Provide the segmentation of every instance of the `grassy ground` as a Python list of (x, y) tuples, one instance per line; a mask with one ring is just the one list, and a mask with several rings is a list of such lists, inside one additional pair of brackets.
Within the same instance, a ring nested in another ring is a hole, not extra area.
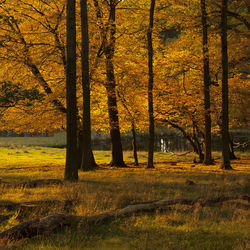
[[(52, 178), (63, 179), (64, 169), (65, 149), (38, 147), (30, 147), (18, 145), (10, 145), (0, 148), (0, 199), (0, 232), (21, 222), (55, 213), (68, 213), (80, 215), (91, 215), (137, 203), (167, 198), (186, 197), (186, 198), (203, 197), (204, 199), (224, 195), (250, 195), (250, 155), (246, 153), (237, 154), (241, 159), (232, 162), (232, 166), (237, 171), (226, 171), (220, 170), (220, 160), (216, 159), (216, 165), (209, 167), (191, 163), (194, 155), (190, 154), (182, 156), (163, 153), (156, 153), (156, 159), (155, 169), (145, 170), (147, 156), (146, 152), (140, 152), (139, 156), (140, 166), (136, 168), (133, 164), (132, 152), (125, 152), (125, 160), (128, 164), (128, 168), (111, 168), (106, 165), (110, 160), (110, 151), (100, 151), (94, 152), (97, 163), (101, 165), (95, 172), (79, 173), (79, 182), (74, 184), (53, 185), (34, 188), (22, 188), (3, 184), (5, 182), (18, 183), (31, 180)], [(20, 242), (8, 242), (7, 247), (15, 249), (172, 249), (250, 249), (249, 227), (249, 218), (250, 214), (248, 210), (238, 209), (234, 203), (226, 202), (221, 206), (207, 207), (176, 205), (174, 210), (166, 212), (146, 213), (125, 218), (120, 218), (105, 225), (63, 231), (56, 234), (24, 240)], [(193, 181), (195, 185), (188, 185), (187, 180)], [(219, 158), (219, 154), (215, 152), (214, 157)]]
[(52, 136), (44, 137), (33, 136), (27, 137), (0, 137), (0, 146), (7, 147), (11, 147), (19, 145), (30, 146), (57, 147), (64, 147), (66, 144), (66, 133), (62, 132), (61, 132)]

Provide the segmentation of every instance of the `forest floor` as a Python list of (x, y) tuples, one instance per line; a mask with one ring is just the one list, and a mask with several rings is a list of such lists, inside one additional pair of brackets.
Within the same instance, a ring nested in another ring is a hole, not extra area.
[[(93, 215), (123, 207), (132, 204), (171, 198), (199, 198), (206, 199), (224, 196), (250, 195), (250, 153), (236, 153), (240, 159), (232, 161), (233, 171), (225, 171), (220, 169), (220, 154), (216, 152), (212, 153), (217, 163), (211, 167), (193, 163), (194, 154), (187, 154), (155, 153), (155, 169), (146, 169), (147, 152), (139, 152), (139, 167), (133, 165), (132, 152), (124, 152), (127, 168), (119, 168), (109, 167), (110, 151), (94, 151), (95, 157), (99, 167), (93, 172), (79, 172), (79, 183), (63, 183), (65, 153), (65, 149), (49, 148), (36, 146), (32, 147), (17, 145), (0, 146), (0, 232), (5, 230), (22, 222), (52, 214), (59, 213), (78, 215)], [(116, 249), (241, 249), (250, 249), (250, 211), (248, 202), (232, 202), (228, 201), (209, 207), (182, 205), (175, 205), (169, 210), (164, 212), (142, 213), (130, 216), (118, 218), (105, 224), (82, 228), (63, 230), (55, 234), (40, 236), (15, 242), (0, 243), (0, 249)], [(36, 181), (54, 179), (49, 183)]]

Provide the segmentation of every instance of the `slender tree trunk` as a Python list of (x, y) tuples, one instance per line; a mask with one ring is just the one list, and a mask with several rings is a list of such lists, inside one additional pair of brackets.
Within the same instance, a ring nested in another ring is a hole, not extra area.
[(233, 140), (230, 135), (231, 134), (228, 135), (229, 141), (229, 148), (230, 160), (234, 160), (237, 159), (237, 158), (234, 151), (234, 145)]
[(222, 156), (223, 158), (222, 169), (232, 169), (232, 168), (230, 164), (229, 143), (229, 125), (228, 104), (228, 59), (227, 38), (227, 9), (228, 1), (226, 0), (222, 0), (221, 15), (221, 40), (222, 62), (222, 132), (221, 130), (222, 138)]
[(110, 127), (111, 145), (112, 156), (111, 165), (116, 166), (126, 166), (123, 159), (123, 155), (121, 139), (119, 124), (119, 120), (117, 103), (116, 90), (115, 76), (114, 71), (114, 62), (113, 62), (115, 50), (115, 42), (116, 26), (115, 22), (116, 12), (116, 0), (110, 0), (110, 16), (109, 23), (110, 27), (109, 32), (109, 42), (104, 49), (105, 53), (106, 70), (107, 78), (106, 87), (108, 102), (109, 123)]
[(132, 122), (132, 139), (133, 153), (135, 165), (137, 166), (139, 165), (138, 161), (137, 148), (136, 135), (136, 131), (134, 122)]
[(148, 49), (148, 104), (149, 124), (149, 140), (148, 157), (148, 161), (147, 168), (154, 168), (154, 163), (153, 165), (154, 159), (154, 138), (155, 134), (154, 121), (153, 98), (153, 85), (154, 81), (153, 62), (153, 45), (152, 36), (154, 20), (155, 0), (151, 0), (150, 12), (149, 25), (147, 33)]
[(209, 59), (208, 38), (208, 30), (207, 17), (206, 4), (206, 0), (201, 0), (202, 23), (203, 39), (202, 43), (203, 53), (203, 64), (204, 90), (204, 117), (205, 125), (204, 152), (204, 164), (207, 165), (213, 164), (213, 162), (211, 150), (211, 124), (210, 103), (210, 74)]
[(82, 138), (82, 155), (81, 170), (86, 171), (93, 170), (95, 166), (93, 164), (92, 160), (91, 137), (91, 125), (90, 102), (90, 89), (89, 66), (89, 46), (88, 23), (88, 19), (87, 0), (81, 0), (80, 4), (81, 10), (81, 23), (82, 45), (82, 53), (81, 57), (82, 69), (82, 77), (83, 99), (83, 122), (82, 127), (83, 125)]
[(67, 108), (67, 143), (66, 158), (65, 177), (64, 175), (65, 180), (76, 181), (78, 180), (77, 142), (77, 114), (76, 91), (76, 23), (75, 12), (76, 14), (75, 5), (75, 0), (67, 0), (67, 59), (66, 72)]
[(202, 149), (202, 142), (201, 144), (196, 134), (193, 134), (194, 141), (196, 145), (198, 156), (199, 154), (199, 163), (205, 162), (204, 161), (204, 155)]
[(201, 163), (204, 162), (204, 154), (202, 148), (202, 144), (199, 140), (197, 134), (197, 133), (199, 134), (197, 130), (197, 128), (194, 124), (193, 127), (193, 133), (192, 138), (193, 136), (193, 142), (196, 148), (196, 151), (195, 151), (199, 156), (199, 162), (197, 163)]
[(81, 169), (82, 162), (83, 152), (83, 137), (82, 133), (83, 133), (81, 128), (78, 128), (77, 139), (77, 150), (78, 154), (77, 152), (78, 165), (78, 169)]

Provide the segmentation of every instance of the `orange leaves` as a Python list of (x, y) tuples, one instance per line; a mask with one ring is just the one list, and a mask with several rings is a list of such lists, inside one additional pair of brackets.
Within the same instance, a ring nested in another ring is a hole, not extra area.
[[(51, 94), (45, 96), (43, 102), (34, 102), (31, 107), (18, 106), (10, 109), (1, 117), (2, 127), (14, 129), (21, 131), (30, 130), (52, 130), (65, 126), (65, 118), (52, 103), (55, 98), (65, 105), (64, 45), (65, 41), (65, 26), (64, 1), (41, 1), (37, 0), (27, 1), (14, 0), (5, 2), (0, 10), (0, 16), (13, 17), (12, 23), (8, 23), (8, 19), (0, 19), (0, 80), (9, 80), (22, 83), (23, 89), (35, 87), (41, 92), (45, 93), (44, 89), (27, 65), (27, 61), (35, 64), (46, 82), (52, 90)], [(158, 0), (155, 13), (154, 46), (154, 63), (155, 75), (154, 102), (156, 119), (163, 117), (177, 121), (182, 125), (191, 127), (193, 120), (203, 126), (202, 59), (200, 15), (199, 0), (192, 1), (176, 0)], [(131, 120), (135, 120), (137, 128), (142, 131), (147, 127), (147, 63), (146, 34), (148, 22), (147, 16), (150, 4), (150, 0), (121, 1), (117, 7), (116, 26), (116, 51), (114, 56), (115, 74), (117, 85), (117, 90), (120, 94), (118, 105), (122, 132), (130, 130)], [(249, 123), (247, 111), (241, 110), (248, 110), (249, 80), (243, 78), (247, 77), (249, 42), (244, 25), (237, 25), (238, 21), (229, 18), (229, 22), (232, 27), (229, 32), (229, 47), (230, 77), (229, 82), (231, 118), (232, 124), (237, 124)], [(108, 7), (103, 1), (99, 1), (102, 11), (102, 18), (97, 20), (95, 9), (93, 1), (89, 1), (89, 21), (92, 110), (92, 128), (104, 131), (108, 131), (107, 94), (104, 85), (106, 77), (105, 70), (105, 62), (102, 56), (102, 37), (100, 33), (100, 25), (104, 30), (108, 23)], [(221, 77), (220, 38), (218, 31), (218, 15), (215, 1), (208, 0), (208, 14), (211, 15), (209, 30), (209, 48), (211, 76), (212, 81), (218, 80), (219, 86)], [(218, 130), (217, 123), (220, 118), (220, 104), (221, 88), (213, 85), (211, 89), (212, 105), (211, 109), (215, 130)], [(80, 32), (78, 32), (78, 101), (82, 98), (80, 70)], [(237, 9), (237, 1), (233, 1), (231, 10), (240, 11), (242, 15), (246, 16), (242, 3)], [(77, 29), (80, 30), (78, 8), (77, 23)], [(79, 104), (79, 113), (83, 109)]]

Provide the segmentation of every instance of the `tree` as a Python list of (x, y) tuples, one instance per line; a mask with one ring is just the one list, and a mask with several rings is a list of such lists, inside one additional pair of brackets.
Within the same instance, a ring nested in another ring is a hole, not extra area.
[(116, 6), (121, 1), (117, 0), (111, 0), (108, 2), (105, 1), (105, 3), (108, 7), (108, 15), (109, 17), (107, 22), (105, 25), (102, 19), (103, 17), (99, 2), (95, 0), (94, 3), (96, 10), (96, 14), (97, 18), (100, 22), (100, 33), (102, 39), (102, 43), (101, 47), (103, 51), (105, 58), (105, 63), (106, 75), (105, 86), (107, 94), (107, 101), (109, 120), (111, 143), (112, 159), (110, 164), (114, 166), (125, 166), (123, 155), (121, 139), (119, 121), (117, 100), (116, 93), (116, 85), (114, 63), (115, 48), (116, 36)]
[(222, 169), (232, 169), (232, 168), (230, 164), (229, 141), (229, 125), (228, 104), (228, 51), (227, 46), (228, 48), (227, 41), (227, 15), (228, 1), (226, 0), (222, 0), (221, 9), (221, 44), (222, 66), (222, 129), (221, 133), (222, 135), (222, 156), (223, 158)]
[(82, 77), (83, 99), (83, 119), (82, 117), (83, 125), (82, 123), (83, 129), (82, 139), (83, 147), (81, 169), (85, 171), (92, 170), (95, 166), (92, 155), (91, 142), (91, 128), (90, 105), (90, 89), (89, 66), (89, 46), (88, 23), (88, 19), (87, 0), (81, 0), (80, 5), (81, 3), (81, 23), (82, 45), (82, 53), (81, 57), (82, 69)]
[(208, 41), (208, 30), (207, 17), (206, 4), (206, 0), (201, 0), (202, 25), (202, 30), (203, 34), (202, 38), (203, 60), (203, 66), (204, 88), (204, 120), (205, 124), (204, 135), (204, 163), (205, 165), (209, 165), (213, 163), (212, 155), (211, 150), (211, 130), (210, 99), (210, 86), (211, 82), (210, 77), (209, 56)]
[[(26, 108), (24, 115), (20, 114), (24, 118), (19, 122), (12, 123), (11, 129), (26, 131), (52, 131), (66, 128), (65, 121), (67, 111), (65, 100), (65, 87), (64, 83), (66, 75), (65, 24), (65, 7), (63, 3), (53, 1), (45, 4), (38, 0), (31, 3), (22, 1), (18, 1), (18, 6), (13, 1), (2, 8), (2, 13), (7, 17), (2, 19), (1, 42), (2, 46), (1, 55), (1, 62), (7, 61), (8, 69), (8, 75), (4, 74), (4, 78), (11, 78), (13, 74), (17, 80), (21, 79), (26, 84), (28, 89), (38, 85), (39, 90), (45, 94), (43, 101), (38, 108), (38, 102), (28, 113)], [(79, 136), (78, 142), (82, 141), (81, 110), (81, 104), (78, 108), (79, 111), (77, 116)], [(82, 147), (79, 147), (79, 165), (81, 165), (82, 151)], [(12, 40), (5, 39), (12, 36)], [(16, 67), (20, 70), (15, 72)], [(82, 97), (78, 93), (78, 98)], [(15, 111), (13, 107), (10, 111)], [(94, 163), (93, 152), (92, 159)], [(23, 125), (27, 122), (27, 126)], [(38, 118), (40, 122), (37, 122)]]
[(66, 90), (67, 108), (67, 141), (66, 156), (65, 177), (64, 175), (65, 180), (74, 181), (78, 181), (78, 172), (77, 149), (77, 113), (76, 90), (76, 16), (75, 18), (76, 12), (76, 4), (75, 0), (67, 0), (67, 9), (66, 13), (67, 23), (66, 28), (67, 26), (67, 40), (66, 44), (67, 52), (66, 77)]
[[(63, 81), (64, 71), (66, 67), (66, 60), (64, 48), (59, 31), (64, 11), (64, 7), (55, 3), (50, 3), (45, 7), (39, 3), (41, 1), (36, 1), (31, 4), (21, 1), (16, 2), (12, 1), (7, 3), (1, 9), (1, 65), (6, 65), (1, 72), (1, 77), (5, 79), (15, 79), (15, 81), (21, 81), (25, 85), (27, 90), (35, 87), (44, 94), (43, 102), (34, 104), (32, 109), (28, 111), (27, 107), (24, 111), (25, 115), (19, 111), (23, 119), (18, 120), (24, 124), (18, 126), (17, 122), (11, 124), (28, 131), (35, 129), (40, 132), (42, 129), (51, 131), (56, 128), (61, 127), (64, 123), (65, 119), (63, 117), (66, 113), (64, 101), (61, 97), (63, 92), (62, 88), (58, 87), (55, 96), (55, 82), (61, 83)], [(10, 111), (14, 118), (16, 113), (14, 107)], [(24, 126), (26, 122), (29, 126)], [(10, 129), (16, 128), (14, 126)], [(40, 121), (44, 118), (43, 122)]]
[[(148, 42), (147, 35), (149, 27), (147, 15), (151, 1), (100, 1), (88, 1), (89, 34), (89, 68), (91, 103), (91, 127), (102, 132), (116, 131), (119, 136), (111, 139), (119, 143), (118, 147), (112, 145), (113, 159), (117, 156), (116, 162), (121, 162), (122, 152), (120, 131), (125, 132), (133, 130), (133, 124), (137, 131), (145, 131), (149, 128), (148, 95), (149, 65), (146, 59), (148, 55)], [(1, 114), (1, 126), (5, 129), (13, 129), (18, 132), (27, 131), (34, 132), (53, 131), (66, 128), (66, 117), (65, 80), (66, 76), (65, 7), (62, 1), (46, 1), (35, 0), (31, 2), (20, 0), (4, 1), (0, 9), (0, 81), (21, 82), (22, 90), (31, 90), (35, 88), (44, 95), (41, 101), (31, 100), (32, 108), (24, 106), (20, 110), (21, 99)], [(204, 152), (202, 146), (205, 139), (204, 85), (202, 39), (201, 0), (189, 1), (178, 0), (158, 1), (155, 10), (152, 37), (154, 45), (152, 69), (153, 74), (153, 115), (155, 126), (163, 123), (178, 129), (190, 143), (202, 160)], [(229, 52), (229, 114), (231, 127), (239, 123), (246, 124), (248, 112), (241, 112), (242, 108), (247, 106), (247, 98), (237, 98), (247, 93), (248, 85), (240, 74), (248, 59), (247, 54), (248, 41), (246, 35), (248, 27), (246, 5), (241, 1), (234, 1), (229, 4), (230, 11), (227, 11), (229, 22), (228, 29), (230, 33)], [(220, 4), (210, 0), (206, 0), (207, 16), (212, 17), (207, 20), (208, 35), (210, 83), (218, 76), (220, 85), (221, 66), (220, 39)], [(218, 133), (219, 129), (218, 121), (221, 116), (221, 89), (210, 84), (210, 107), (209, 112), (212, 119), (212, 133)], [(87, 50), (81, 48), (81, 36), (80, 15), (76, 15), (77, 45), (77, 99), (81, 100), (87, 91), (82, 91), (81, 72), (81, 57)], [(82, 112), (88, 109), (82, 107), (82, 101), (78, 101), (78, 124), (80, 143), (87, 142), (81, 138), (83, 122)], [(112, 122), (107, 122), (110, 116)], [(114, 152), (118, 148), (118, 153)]]
[(123, 94), (125, 93), (120, 94), (118, 90), (117, 92), (118, 96), (121, 102), (123, 107), (124, 107), (126, 114), (127, 112), (128, 119), (131, 123), (132, 142), (132, 148), (133, 150), (134, 162), (137, 167), (139, 164), (138, 160), (137, 147), (136, 131), (135, 118), (133, 112), (131, 112), (128, 106), (128, 103), (125, 98)]
[(109, 15), (109, 41), (108, 45), (104, 49), (106, 69), (107, 78), (106, 87), (108, 97), (108, 108), (110, 127), (110, 132), (112, 149), (112, 158), (111, 165), (118, 166), (124, 166), (122, 147), (121, 140), (119, 124), (119, 120), (117, 103), (116, 92), (115, 90), (116, 86), (114, 68), (114, 64), (113, 60), (115, 51), (115, 43), (116, 37), (115, 39), (116, 29), (116, 6), (119, 1), (115, 0), (110, 0), (109, 6), (110, 10)]
[(153, 47), (152, 36), (154, 21), (155, 0), (151, 0), (150, 12), (149, 23), (147, 34), (148, 48), (147, 46), (148, 52), (148, 104), (149, 124), (149, 140), (148, 157), (148, 161), (147, 168), (154, 168), (153, 162), (154, 152), (154, 133), (155, 135), (154, 128), (154, 120), (153, 99), (153, 88), (154, 82), (153, 61)]

